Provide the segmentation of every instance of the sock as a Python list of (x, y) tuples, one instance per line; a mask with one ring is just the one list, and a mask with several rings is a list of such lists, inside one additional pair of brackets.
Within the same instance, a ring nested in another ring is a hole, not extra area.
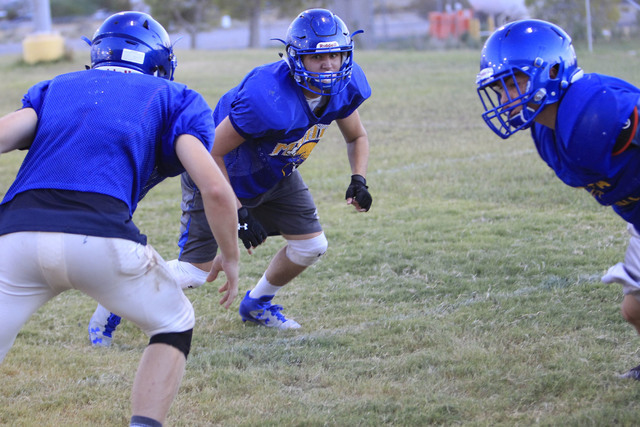
[(162, 423), (159, 422), (154, 419), (148, 417), (142, 416), (135, 416), (135, 415), (131, 417), (130, 426), (131, 427), (162, 427)]
[(250, 292), (249, 297), (256, 299), (265, 296), (275, 296), (276, 292), (282, 288), (282, 286), (275, 286), (269, 283), (267, 279), (265, 273), (263, 275), (255, 287)]

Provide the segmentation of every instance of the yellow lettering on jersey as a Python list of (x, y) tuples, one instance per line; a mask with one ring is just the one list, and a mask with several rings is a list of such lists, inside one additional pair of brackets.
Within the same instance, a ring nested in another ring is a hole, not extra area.
[(600, 181), (593, 183), (589, 184), (585, 187), (587, 190), (593, 197), (598, 198), (602, 197), (606, 192), (605, 190), (609, 187), (611, 187), (610, 183), (606, 181)]
[(640, 202), (640, 197), (628, 197), (628, 198), (621, 200), (615, 203), (616, 206), (626, 206), (637, 203), (639, 200)]
[(279, 156), (277, 155), (292, 157), (299, 156), (302, 161), (300, 163), (308, 158), (312, 150), (322, 137), (324, 135), (326, 128), (330, 125), (316, 124), (306, 131), (304, 136), (299, 141), (292, 143), (280, 143), (276, 145), (270, 154), (272, 156)]
[(282, 143), (277, 144), (270, 154), (271, 156), (282, 155), (291, 155), (287, 153), (291, 153), (295, 148), (297, 144), (297, 142), (293, 142), (295, 143), (286, 144)]
[(591, 184), (589, 184), (589, 187), (596, 187), (599, 189), (603, 189), (607, 188), (611, 186), (611, 184), (606, 181), (598, 181), (598, 182)]

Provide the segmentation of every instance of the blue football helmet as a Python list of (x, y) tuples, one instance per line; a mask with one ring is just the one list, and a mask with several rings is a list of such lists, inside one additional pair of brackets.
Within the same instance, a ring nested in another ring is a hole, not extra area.
[[(537, 116), (545, 106), (559, 101), (571, 83), (582, 77), (584, 72), (577, 66), (577, 59), (571, 39), (567, 33), (558, 26), (545, 21), (529, 19), (509, 23), (498, 29), (488, 38), (481, 53), (480, 72), (476, 78), (477, 91), (485, 110), (482, 116), (487, 125), (504, 140), (519, 130), (529, 128)], [(516, 83), (517, 97), (510, 93), (507, 85), (516, 81), (516, 76), (526, 76), (527, 81), (523, 91)]]
[(128, 11), (115, 14), (106, 19), (95, 33), (92, 40), (84, 39), (91, 47), (91, 68), (112, 67), (116, 69), (121, 68), (129, 69), (167, 79), (172, 80), (177, 63), (169, 36), (164, 27), (146, 13)]
[[(298, 85), (314, 93), (322, 95), (335, 95), (344, 89), (350, 81), (353, 64), (353, 36), (364, 31), (360, 30), (350, 34), (346, 24), (336, 15), (325, 9), (310, 9), (304, 11), (297, 16), (289, 26), (286, 36), (286, 40), (274, 39), (282, 42), (286, 47), (286, 60), (293, 76)], [(333, 72), (320, 73), (307, 71), (302, 60), (303, 55), (328, 53), (331, 52), (340, 52), (342, 57), (342, 64), (340, 70)]]

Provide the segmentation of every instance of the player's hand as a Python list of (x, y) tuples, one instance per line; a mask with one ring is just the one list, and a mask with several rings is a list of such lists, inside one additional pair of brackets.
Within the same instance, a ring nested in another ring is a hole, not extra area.
[(346, 192), (345, 198), (347, 203), (352, 205), (360, 212), (365, 212), (370, 209), (372, 202), (372, 198), (367, 189), (366, 180), (363, 176), (356, 174), (351, 176), (351, 181)]
[(242, 207), (238, 210), (238, 236), (242, 241), (246, 249), (251, 253), (251, 249), (256, 247), (265, 241), (267, 237), (267, 233), (259, 222), (250, 215), (249, 211), (246, 208)]
[(211, 270), (207, 278), (207, 282), (212, 282), (217, 278), (220, 272), (224, 272), (226, 277), (226, 283), (219, 288), (218, 293), (225, 293), (218, 303), (228, 309), (237, 296), (238, 294), (239, 268), (237, 261), (231, 262), (227, 261), (222, 254), (218, 254), (213, 261)]

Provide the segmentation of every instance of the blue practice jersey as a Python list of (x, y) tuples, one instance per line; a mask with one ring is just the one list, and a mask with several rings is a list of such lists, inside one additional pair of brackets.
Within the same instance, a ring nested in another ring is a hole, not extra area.
[(301, 87), (296, 84), (287, 65), (283, 60), (254, 68), (239, 85), (228, 92), (218, 102), (214, 114), (216, 125), (228, 116), (233, 127), (246, 141), (223, 158), (232, 186), (238, 198), (253, 198), (267, 191), (305, 161), (332, 121), (348, 117), (371, 95), (371, 89), (361, 68), (354, 63), (351, 81), (343, 91), (330, 97), (327, 104), (318, 111), (311, 111)]
[[(149, 189), (166, 177), (178, 175), (184, 171), (175, 151), (175, 139), (182, 134), (190, 134), (201, 140), (208, 151), (212, 147), (214, 132), (212, 112), (202, 96), (181, 84), (149, 75), (124, 73), (102, 70), (87, 70), (62, 75), (31, 87), (23, 99), (23, 107), (34, 108), (38, 117), (37, 132), (15, 180), (2, 201), (3, 212), (11, 208), (11, 203), (18, 195), (26, 215), (32, 215), (31, 221), (11, 219), (8, 214), (0, 214), (0, 232), (48, 230), (89, 234), (73, 215), (51, 216), (57, 223), (39, 218), (34, 212), (45, 210), (60, 211), (61, 205), (51, 206), (50, 200), (60, 200), (44, 193), (73, 194), (75, 199), (87, 200), (74, 207), (68, 204), (69, 210), (79, 210), (97, 224), (103, 222), (100, 206), (108, 207), (108, 211), (116, 211), (119, 203), (125, 217), (131, 217), (139, 201)], [(99, 232), (119, 237), (119, 231)], [(26, 202), (23, 194), (33, 194)]]
[(599, 203), (613, 207), (614, 211), (627, 221), (640, 228), (640, 147), (636, 145), (639, 137), (631, 135), (635, 142), (622, 152), (617, 154), (616, 146), (619, 135), (637, 106), (640, 98), (640, 89), (626, 82), (616, 78), (597, 74), (588, 74), (571, 85), (562, 99), (558, 109), (555, 131), (536, 122), (531, 130), (536, 147), (540, 155), (565, 184), (575, 187), (583, 187), (592, 194)]

